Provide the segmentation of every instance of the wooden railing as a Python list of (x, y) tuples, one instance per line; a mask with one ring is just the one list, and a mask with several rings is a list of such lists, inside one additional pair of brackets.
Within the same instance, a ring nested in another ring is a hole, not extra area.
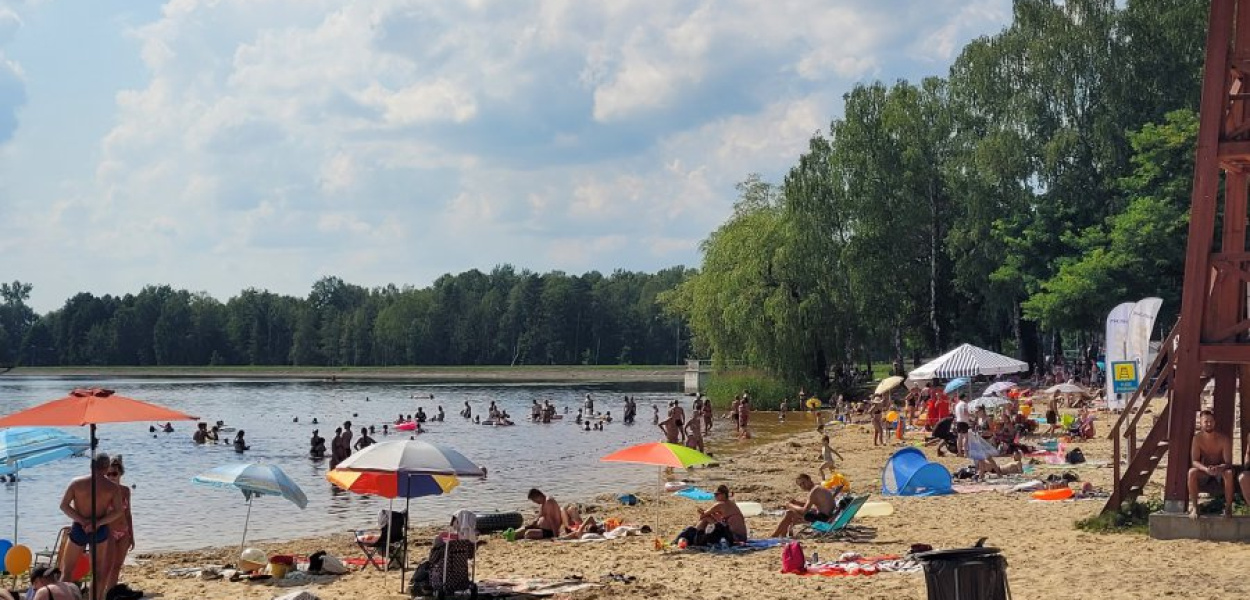
[[(1117, 486), (1121, 485), (1122, 465), (1131, 461), (1138, 450), (1136, 434), (1139, 422), (1161, 390), (1166, 385), (1167, 397), (1170, 401), (1173, 386), (1170, 385), (1174, 371), (1173, 359), (1179, 331), (1175, 327), (1161, 344), (1159, 352), (1152, 363), (1142, 374), (1142, 381), (1127, 401), (1118, 418), (1108, 434), (1113, 443), (1113, 480)], [(1122, 439), (1127, 441), (1128, 449), (1127, 453), (1122, 453), (1121, 443)]]

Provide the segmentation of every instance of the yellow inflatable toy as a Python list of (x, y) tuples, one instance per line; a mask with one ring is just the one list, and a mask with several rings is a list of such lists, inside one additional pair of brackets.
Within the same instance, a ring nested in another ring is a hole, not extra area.
[(850, 484), (848, 479), (840, 473), (834, 472), (827, 480), (822, 483), (822, 487), (828, 489), (832, 489), (838, 486), (842, 486), (842, 491), (847, 493), (851, 489)]
[(806, 406), (811, 409), (818, 409), (822, 407), (822, 401), (815, 397), (807, 399)]
[(897, 411), (892, 410), (886, 414), (885, 420), (889, 422), (895, 422), (900, 417)]

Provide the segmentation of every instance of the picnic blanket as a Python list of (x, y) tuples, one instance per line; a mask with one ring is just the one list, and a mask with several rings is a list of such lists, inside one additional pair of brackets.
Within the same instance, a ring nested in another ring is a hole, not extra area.
[(836, 561), (808, 564), (806, 575), (835, 576), (871, 576), (880, 573), (923, 573), (923, 566), (917, 561), (896, 555), (884, 555), (872, 557), (863, 557), (847, 552)]
[(601, 587), (599, 584), (586, 582), (580, 579), (569, 578), (560, 580), (535, 578), (525, 579), (486, 579), (478, 582), (478, 595), (495, 596), (502, 596), (519, 595), (539, 597), (547, 597)]

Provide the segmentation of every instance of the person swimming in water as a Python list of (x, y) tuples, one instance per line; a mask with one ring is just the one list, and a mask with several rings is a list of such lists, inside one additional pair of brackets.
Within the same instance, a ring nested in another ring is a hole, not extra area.
[(237, 453), (242, 453), (250, 449), (250, 446), (246, 444), (244, 437), (245, 432), (243, 430), (239, 430), (236, 434), (233, 444), (234, 450)]

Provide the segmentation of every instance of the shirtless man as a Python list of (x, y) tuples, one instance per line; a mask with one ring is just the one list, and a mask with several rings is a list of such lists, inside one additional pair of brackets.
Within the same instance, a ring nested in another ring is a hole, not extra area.
[(207, 423), (200, 422), (202, 423), (198, 423), (197, 428), (193, 434), (193, 440), (195, 444), (200, 445), (206, 444), (208, 437)]
[(545, 539), (554, 539), (562, 529), (564, 514), (555, 499), (547, 496), (537, 489), (531, 489), (528, 494), (528, 499), (540, 506), (538, 518), (532, 523), (521, 530), (521, 534), (524, 539), (536, 540)]
[(1191, 467), (1188, 474), (1189, 508), (1189, 517), (1198, 518), (1198, 498), (1200, 489), (1204, 484), (1222, 482), (1225, 496), (1224, 517), (1232, 516), (1232, 500), (1234, 496), (1234, 477), (1232, 461), (1232, 446), (1231, 439), (1216, 431), (1214, 415), (1210, 410), (1202, 410), (1199, 419), (1200, 432), (1194, 436), (1191, 447)]
[(674, 444), (681, 443), (682, 428), (675, 416), (670, 417), (659, 423), (659, 427), (664, 433), (666, 442)]
[(785, 516), (770, 537), (776, 538), (789, 536), (790, 529), (795, 525), (801, 522), (809, 523), (827, 521), (832, 517), (836, 507), (836, 498), (832, 491), (817, 485), (808, 474), (800, 474), (796, 479), (796, 483), (804, 492), (808, 492), (808, 497), (805, 503), (793, 500), (787, 503)]
[[(70, 581), (75, 567), (89, 544), (96, 555), (96, 563), (102, 568), (109, 563), (111, 548), (111, 535), (109, 524), (122, 517), (124, 513), (117, 501), (120, 496), (119, 486), (105, 477), (112, 459), (106, 454), (97, 454), (92, 461), (92, 475), (74, 479), (67, 488), (62, 500), (60, 508), (72, 521), (68, 544), (64, 547), (61, 564), (61, 581)], [(104, 578), (93, 578), (94, 598), (103, 598), (106, 590)], [(92, 499), (93, 480), (95, 488), (94, 506)]]
[(710, 399), (705, 399), (702, 408), (702, 415), (704, 423), (704, 433), (708, 433), (711, 431), (713, 422), (713, 410)]

